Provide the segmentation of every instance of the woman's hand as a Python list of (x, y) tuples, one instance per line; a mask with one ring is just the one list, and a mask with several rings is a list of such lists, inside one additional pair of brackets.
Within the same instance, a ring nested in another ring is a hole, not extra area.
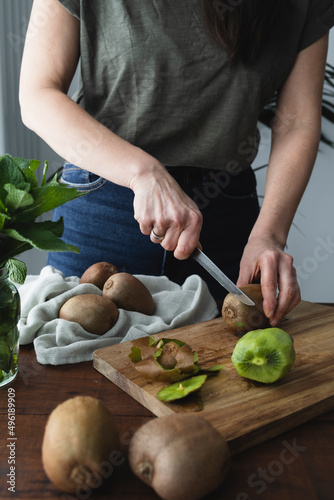
[(196, 204), (187, 196), (178, 184), (162, 165), (158, 163), (152, 168), (148, 168), (132, 181), (130, 186), (135, 195), (134, 204), (134, 215), (140, 226), (141, 232), (146, 235), (151, 234), (152, 228), (155, 235), (164, 238), (160, 241), (151, 235), (151, 240), (162, 245), (165, 250), (173, 251), (176, 259), (187, 259), (199, 244), (199, 238), (202, 225), (202, 215)]
[[(245, 248), (240, 266), (240, 272), (237, 286), (242, 286), (260, 278), (263, 297), (263, 305), (265, 314), (270, 320), (271, 326), (276, 326), (284, 317), (288, 313), (301, 301), (300, 292), (292, 257), (284, 252), (281, 244), (272, 237), (257, 238), (251, 238)], [(280, 291), (277, 297), (277, 289)]]

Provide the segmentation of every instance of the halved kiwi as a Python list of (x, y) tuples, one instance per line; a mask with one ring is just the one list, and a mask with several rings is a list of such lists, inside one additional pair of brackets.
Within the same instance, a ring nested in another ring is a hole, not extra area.
[(249, 379), (264, 383), (272, 383), (284, 377), (294, 365), (296, 355), (295, 351), (293, 338), (286, 332), (278, 328), (267, 328), (248, 332), (238, 341), (234, 349), (231, 359), (239, 375)]

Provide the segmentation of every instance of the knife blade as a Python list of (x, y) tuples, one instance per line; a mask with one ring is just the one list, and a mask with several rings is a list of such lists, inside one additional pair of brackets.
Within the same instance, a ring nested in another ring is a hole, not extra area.
[(245, 304), (251, 306), (255, 306), (255, 303), (234, 284), (202, 251), (197, 247), (192, 254), (191, 257), (196, 261), (222, 286), (235, 297)]

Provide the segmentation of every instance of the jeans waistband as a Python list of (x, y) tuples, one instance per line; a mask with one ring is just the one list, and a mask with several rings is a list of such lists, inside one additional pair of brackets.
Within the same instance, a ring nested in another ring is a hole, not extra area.
[(178, 167), (176, 166), (166, 167), (169, 172), (181, 186), (185, 184), (196, 184), (204, 187), (211, 183), (217, 183), (224, 194), (234, 196), (246, 196), (256, 190), (256, 177), (252, 168), (250, 167), (246, 170), (239, 172), (229, 172), (222, 170), (189, 166), (184, 166)]

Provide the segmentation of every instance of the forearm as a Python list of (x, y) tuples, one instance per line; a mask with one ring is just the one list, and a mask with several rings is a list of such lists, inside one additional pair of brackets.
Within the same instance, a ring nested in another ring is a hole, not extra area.
[(324, 35), (321, 39), (299, 53), (292, 71), (281, 89), (278, 96), (276, 117), (273, 127), (271, 152), (269, 160), (263, 205), (257, 222), (250, 237), (269, 236), (284, 248), (294, 216), (310, 177), (318, 150), (321, 127), (321, 105), (328, 41), (328, 35)]
[(161, 164), (151, 156), (139, 148), (132, 145), (112, 132), (96, 120), (59, 89), (53, 88), (39, 88), (26, 93), (22, 92), (20, 98), (21, 102), (22, 118), (26, 126), (36, 132), (55, 152), (68, 161), (82, 168), (86, 169), (122, 186), (130, 187), (133, 179), (139, 177), (143, 172), (148, 173), (153, 169), (162, 168)]
[[(241, 286), (260, 278), (263, 297), (263, 306), (272, 326), (276, 326), (286, 313), (290, 311), (300, 300), (300, 292), (293, 264), (293, 258), (284, 251), (289, 231), (296, 211), (310, 177), (318, 149), (320, 130), (320, 125), (316, 122), (309, 126), (294, 125), (280, 133), (273, 132), (272, 148), (268, 166), (264, 200), (257, 220), (251, 233), (241, 261), (239, 278), (237, 284)], [(277, 287), (280, 293), (277, 299)]]
[(307, 127), (300, 127), (278, 134), (273, 134), (273, 144), (268, 166), (264, 198), (259, 217), (249, 238), (265, 237), (273, 238), (284, 248), (293, 219), (311, 175), (318, 149), (320, 133), (320, 125), (314, 125)]

